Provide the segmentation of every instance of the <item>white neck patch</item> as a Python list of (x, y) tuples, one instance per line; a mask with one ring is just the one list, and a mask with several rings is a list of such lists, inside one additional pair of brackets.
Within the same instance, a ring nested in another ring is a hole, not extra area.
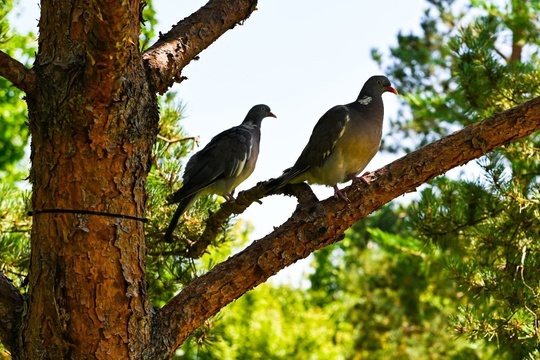
[(363, 105), (367, 105), (371, 103), (372, 99), (372, 97), (368, 96), (363, 96), (362, 98), (358, 99), (358, 103), (362, 104)]
[(255, 129), (257, 126), (254, 124), (250, 123), (248, 124), (243, 124), (243, 126), (249, 129)]

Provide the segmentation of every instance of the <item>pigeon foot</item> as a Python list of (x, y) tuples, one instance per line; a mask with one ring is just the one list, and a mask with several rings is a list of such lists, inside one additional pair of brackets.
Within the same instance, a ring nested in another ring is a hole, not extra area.
[(349, 203), (351, 202), (349, 198), (336, 186), (338, 185), (334, 185), (333, 187), (334, 191), (334, 196), (338, 196), (339, 197), (343, 200)]

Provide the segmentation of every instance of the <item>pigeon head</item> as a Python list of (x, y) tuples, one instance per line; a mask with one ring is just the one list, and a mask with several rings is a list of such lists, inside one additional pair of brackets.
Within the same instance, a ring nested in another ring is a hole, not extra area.
[(362, 89), (360, 93), (359, 98), (360, 99), (365, 96), (380, 96), (386, 92), (391, 92), (397, 95), (399, 93), (391, 85), (391, 84), (387, 77), (380, 75), (376, 76), (373, 76), (367, 80)]
[(272, 117), (276, 118), (276, 115), (273, 114), (269, 106), (263, 104), (259, 104), (252, 107), (249, 111), (244, 120), (242, 124), (251, 124), (259, 126), (264, 118), (268, 117)]

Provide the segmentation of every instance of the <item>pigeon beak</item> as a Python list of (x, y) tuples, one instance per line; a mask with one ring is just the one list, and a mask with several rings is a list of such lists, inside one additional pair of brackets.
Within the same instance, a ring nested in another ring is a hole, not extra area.
[(276, 118), (278, 117), (270, 111), (268, 112), (268, 116)]
[(386, 90), (395, 94), (395, 95), (399, 95), (397, 90), (391, 86), (388, 86), (386, 89)]

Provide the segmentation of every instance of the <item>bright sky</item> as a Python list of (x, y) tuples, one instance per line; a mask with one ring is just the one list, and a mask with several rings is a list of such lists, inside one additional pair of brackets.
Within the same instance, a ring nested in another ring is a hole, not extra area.
[[(236, 190), (246, 190), (258, 182), (280, 175), (283, 170), (292, 165), (305, 145), (316, 122), (324, 112), (334, 105), (347, 103), (355, 99), (367, 77), (383, 73), (370, 58), (370, 50), (375, 47), (385, 51), (395, 43), (398, 32), (419, 31), (419, 21), (428, 3), (422, 0), (384, 0), (372, 1), (350, 0), (259, 0), (258, 8), (244, 24), (229, 31), (200, 55), (200, 60), (191, 62), (182, 73), (190, 79), (173, 88), (187, 107), (186, 118), (183, 123), (189, 134), (200, 136), (202, 147), (216, 134), (240, 123), (253, 105), (263, 103), (269, 105), (278, 118), (267, 118), (262, 125), (261, 151), (255, 173)], [(259, 239), (288, 218), (296, 206), (295, 200), (281, 196), (264, 198), (262, 205), (254, 204), (240, 217), (251, 222), (256, 227), (252, 239)], [(154, 0), (158, 19), (158, 31), (165, 33), (175, 24), (207, 2), (203, 0)], [(32, 30), (37, 34), (38, 5), (36, 1), (20, 0), (19, 17), (11, 17), (13, 25), (22, 31)], [(386, 93), (383, 97), (386, 107), (386, 118), (393, 115), (398, 107), (394, 94)], [(396, 157), (377, 155), (366, 170), (376, 170)], [(314, 190), (321, 200), (333, 194), (331, 189), (317, 186)], [(290, 267), (285, 273), (291, 276), (304, 270), (300, 263)]]

